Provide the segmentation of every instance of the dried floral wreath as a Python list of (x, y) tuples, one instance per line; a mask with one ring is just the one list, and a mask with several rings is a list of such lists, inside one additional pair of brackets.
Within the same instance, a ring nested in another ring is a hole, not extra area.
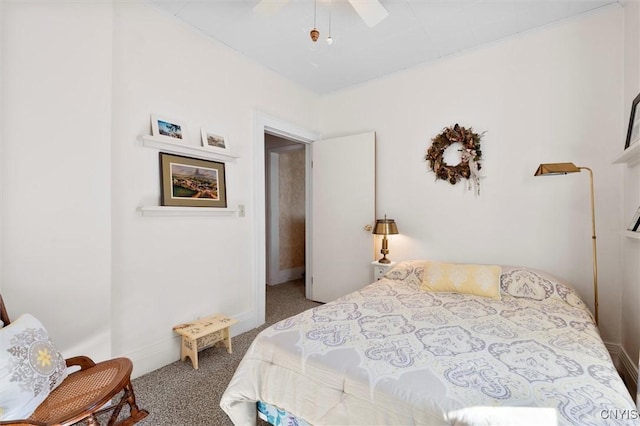
[[(482, 155), (480, 145), (480, 140), (484, 134), (475, 133), (472, 128), (466, 128), (455, 124), (454, 126), (444, 128), (443, 131), (432, 139), (432, 144), (429, 148), (425, 157), (425, 161), (428, 161), (430, 169), (435, 173), (437, 179), (445, 180), (452, 184), (456, 184), (461, 178), (469, 179), (469, 189), (471, 189), (471, 182), (475, 183), (477, 194), (479, 194), (480, 185), (480, 177), (479, 172), (481, 165)], [(446, 164), (443, 158), (444, 153), (447, 148), (454, 143), (459, 143), (462, 145), (461, 154), (461, 162), (456, 165), (450, 165)]]

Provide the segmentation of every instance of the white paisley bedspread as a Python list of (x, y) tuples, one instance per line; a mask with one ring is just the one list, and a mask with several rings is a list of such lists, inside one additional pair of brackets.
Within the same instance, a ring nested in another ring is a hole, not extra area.
[(629, 393), (617, 373), (588, 310), (573, 290), (565, 283), (538, 271), (504, 267), (501, 278), (501, 300), (451, 293), (432, 293), (419, 290), (423, 262), (411, 261), (400, 264), (383, 279), (347, 296), (279, 322), (261, 332), (249, 348), (219, 403), (236, 425), (255, 424), (257, 400), (274, 405), (313, 425), (498, 424), (572, 424), (579, 425), (638, 424), (638, 414)]

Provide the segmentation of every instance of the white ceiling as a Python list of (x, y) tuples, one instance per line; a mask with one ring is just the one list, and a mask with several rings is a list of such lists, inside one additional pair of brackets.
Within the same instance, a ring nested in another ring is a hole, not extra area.
[[(183, 21), (281, 75), (319, 94), (324, 94), (417, 65), (599, 8), (620, 1), (614, 0), (469, 0), (459, 1), (437, 0), (380, 0), (390, 15), (373, 28), (368, 28), (346, 0), (317, 0), (316, 24), (321, 38), (314, 44), (308, 35), (314, 24), (314, 0), (288, 0), (275, 14), (258, 13), (252, 9), (260, 0), (146, 0), (151, 4)], [(328, 34), (331, 16), (331, 35), (335, 42), (330, 47), (325, 41)], [(267, 0), (276, 3), (284, 0)]]

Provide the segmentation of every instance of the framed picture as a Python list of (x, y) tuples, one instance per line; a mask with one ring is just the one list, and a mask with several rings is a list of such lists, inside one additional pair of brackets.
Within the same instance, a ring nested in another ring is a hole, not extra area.
[(168, 141), (177, 142), (185, 141), (187, 139), (186, 126), (181, 121), (153, 114), (151, 116), (152, 135), (155, 137), (161, 138)]
[(630, 118), (625, 146), (625, 150), (631, 145), (639, 141), (640, 139), (640, 107), (637, 106), (640, 102), (640, 93), (633, 101), (630, 116)]
[(159, 155), (160, 161), (161, 189), (161, 206), (214, 207), (227, 208), (226, 198), (225, 167), (224, 163), (181, 156), (161, 152)]
[(202, 142), (202, 146), (213, 151), (224, 153), (229, 153), (229, 142), (227, 138), (219, 133), (206, 130), (207, 129), (201, 128)]

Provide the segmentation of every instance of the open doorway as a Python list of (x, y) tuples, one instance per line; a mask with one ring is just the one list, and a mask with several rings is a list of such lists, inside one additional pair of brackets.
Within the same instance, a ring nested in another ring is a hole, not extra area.
[(306, 229), (306, 187), (305, 180), (306, 172), (305, 149), (306, 145), (298, 142), (265, 132), (265, 182), (266, 248), (266, 284), (272, 286), (295, 281), (301, 284), (304, 293)]
[[(306, 188), (305, 255), (305, 298), (320, 302), (328, 302), (370, 283), (373, 237), (369, 228), (375, 218), (375, 131), (326, 139), (322, 139), (318, 133), (305, 129), (283, 120), (255, 111), (254, 116), (254, 195), (255, 209), (253, 234), (254, 250), (253, 297), (255, 310), (255, 326), (260, 327), (265, 321), (267, 259), (266, 224), (265, 135), (273, 135), (305, 145)], [(313, 151), (313, 164), (311, 160), (311, 151)]]

